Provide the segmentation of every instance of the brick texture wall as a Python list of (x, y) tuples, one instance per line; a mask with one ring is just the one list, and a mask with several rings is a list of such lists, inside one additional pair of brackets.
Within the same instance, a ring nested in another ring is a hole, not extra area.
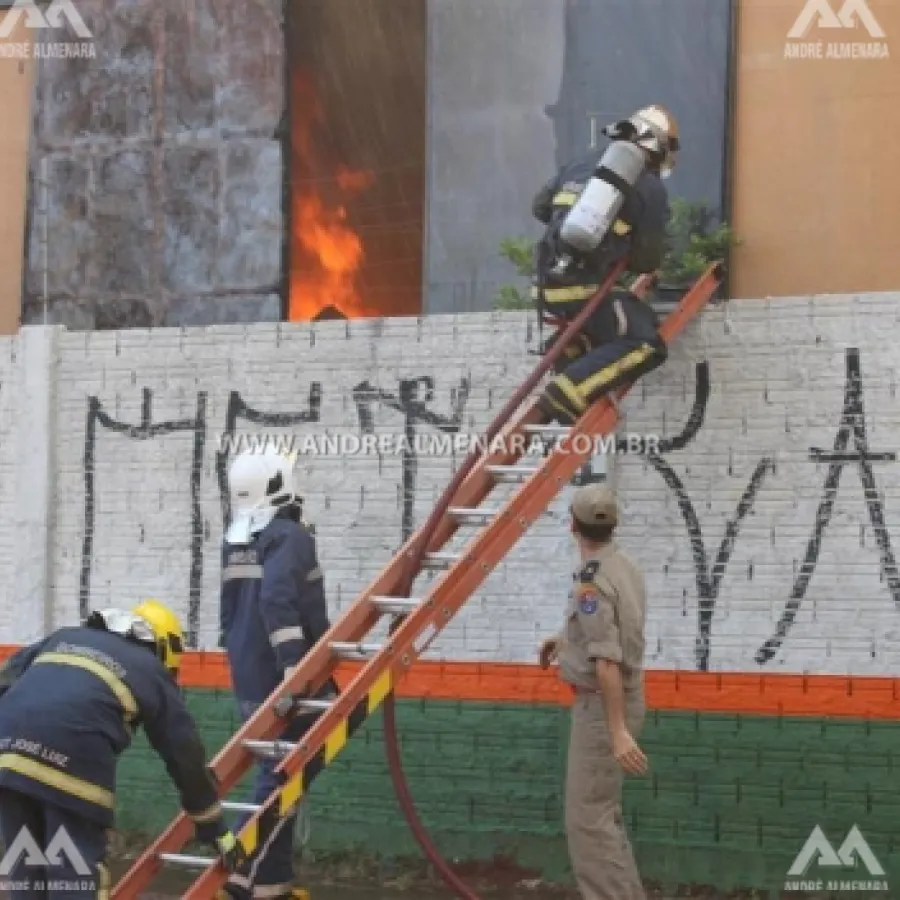
[[(237, 4), (206, 0), (169, 4), (140, 0), (123, 4), (102, 0), (79, 0), (76, 6), (90, 32), (95, 59), (41, 58), (37, 64), (30, 160), (30, 224), (23, 318), (26, 323), (60, 323), (76, 329), (108, 329), (133, 325), (156, 326), (206, 325), (217, 322), (278, 321), (281, 316), (283, 217), (283, 117), (285, 110), (281, 0), (246, 0)], [(72, 41), (71, 28), (47, 29), (42, 41)]]
[[(197, 647), (216, 646), (218, 553), (223, 517), (218, 439), (231, 422), (235, 433), (359, 434), (362, 427), (392, 433), (482, 429), (535, 362), (533, 317), (500, 313), (382, 321), (89, 333), (35, 327), (0, 345), (0, 561), (4, 573), (0, 641), (29, 640), (50, 625), (72, 622), (86, 606), (129, 603), (147, 594), (166, 598), (184, 615)], [(623, 544), (646, 568), (650, 593), (648, 667), (878, 673), (897, 671), (900, 582), (894, 557), (900, 484), (894, 453), (899, 428), (896, 350), (886, 335), (897, 314), (894, 295), (734, 302), (706, 313), (674, 349), (666, 368), (646, 378), (625, 405), (625, 429), (664, 436), (660, 457), (617, 456), (613, 473), (624, 505)], [(317, 525), (332, 615), (339, 615), (400, 544), (405, 523), (421, 522), (453, 471), (451, 457), (386, 455), (305, 457), (299, 463), (310, 519)], [(430, 651), (431, 657), (531, 661), (539, 638), (557, 626), (572, 559), (563, 495), (499, 567)]]
[[(900, 879), (900, 847), (895, 836), (898, 807), (892, 756), (898, 738), (895, 722), (865, 723), (851, 720), (655, 712), (648, 716), (640, 740), (653, 765), (648, 778), (626, 780), (623, 810), (643, 878), (671, 886), (709, 884), (723, 892), (739, 886), (773, 890), (769, 897), (781, 897), (789, 868), (817, 824), (837, 848), (856, 824), (894, 887)], [(565, 709), (543, 705), (401, 700), (397, 708), (404, 767), (419, 814), (446, 859), (485, 860), (499, 854), (551, 881), (564, 880), (569, 865), (563, 826), (563, 783), (569, 719)], [(316, 782), (305, 803), (312, 851), (419, 857), (419, 849), (403, 822), (386, 765), (380, 716), (373, 718)], [(177, 800), (160, 762), (141, 738), (124, 758), (119, 770), (119, 827), (150, 834), (162, 829), (177, 810)], [(226, 692), (190, 691), (189, 706), (202, 724), (208, 748), (217, 749), (236, 729), (233, 699)], [(854, 871), (811, 868), (809, 879), (868, 879), (862, 864)]]

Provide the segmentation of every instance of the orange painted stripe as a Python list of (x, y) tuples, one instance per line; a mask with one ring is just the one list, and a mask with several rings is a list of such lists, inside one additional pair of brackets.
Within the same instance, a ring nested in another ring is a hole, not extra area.
[[(812, 675), (685, 672), (651, 669), (645, 674), (648, 707), (660, 710), (762, 715), (847, 717), (875, 720), (900, 720), (900, 678)], [(546, 672), (533, 664), (447, 662), (418, 662), (396, 690), (399, 698), (458, 700), (502, 703), (570, 705), (572, 696), (570, 689), (559, 681), (554, 672)], [(181, 681), (185, 687), (230, 690), (230, 676), (224, 653), (214, 652), (188, 652), (183, 659)], [(337, 675), (338, 684), (345, 684), (359, 668), (357, 662), (340, 665)], [(17, 647), (0, 645), (0, 660), (7, 658)]]

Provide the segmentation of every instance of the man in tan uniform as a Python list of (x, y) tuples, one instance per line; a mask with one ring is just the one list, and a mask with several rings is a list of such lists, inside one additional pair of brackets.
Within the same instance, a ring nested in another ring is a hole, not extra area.
[(644, 635), (646, 600), (643, 574), (612, 540), (619, 516), (615, 496), (606, 485), (587, 485), (575, 492), (571, 507), (571, 528), (581, 553), (582, 567), (577, 573), (562, 632), (542, 643), (540, 663), (545, 668), (558, 659), (561, 678), (571, 686), (574, 694), (566, 777), (565, 818), (568, 847), (578, 888), (584, 900), (646, 900), (624, 825), (621, 804), (624, 773), (639, 775), (647, 771), (647, 759), (636, 743), (645, 715), (643, 679)]

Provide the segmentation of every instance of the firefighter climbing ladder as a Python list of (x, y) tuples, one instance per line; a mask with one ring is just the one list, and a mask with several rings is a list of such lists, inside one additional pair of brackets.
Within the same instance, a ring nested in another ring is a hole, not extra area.
[[(332, 762), (363, 722), (375, 711), (441, 631), (593, 453), (594, 438), (612, 433), (619, 418), (618, 402), (629, 390), (625, 387), (592, 405), (571, 428), (545, 424), (533, 394), (504, 412), (492, 428), (503, 427), (458, 486), (444, 514), (412, 536), (383, 571), (295, 669), (293, 673), (217, 755), (211, 764), (222, 797), (229, 793), (260, 755), (279, 755), (283, 784), (261, 805), (223, 802), (224, 809), (252, 813), (238, 837), (249, 855), (262, 846), (277, 824), (297, 805), (319, 773)], [(204, 870), (182, 895), (183, 900), (210, 900), (227, 879), (227, 873), (217, 859), (180, 854), (193, 835), (191, 820), (182, 812), (134, 864), (112, 891), (114, 900), (135, 900), (165, 864)], [(721, 268), (714, 264), (702, 275), (660, 327), (663, 339), (670, 344), (713, 297), (721, 278)], [(300, 695), (311, 696), (333, 676), (338, 665), (349, 659), (363, 662), (335, 701), (297, 700)], [(285, 709), (320, 715), (299, 744), (277, 741), (286, 726)], [(521, 464), (531, 436), (553, 436), (559, 441), (545, 457)], [(406, 588), (421, 569), (443, 571), (419, 599), (405, 597)], [(498, 483), (520, 485), (501, 506), (481, 506)], [(459, 553), (445, 551), (452, 536), (464, 525), (478, 529)], [(363, 641), (386, 616), (396, 618), (384, 645)], [(622, 270), (618, 267), (590, 303), (591, 310), (608, 294)], [(558, 353), (591, 311), (587, 308), (560, 341)], [(644, 295), (652, 281), (643, 277), (631, 290)]]

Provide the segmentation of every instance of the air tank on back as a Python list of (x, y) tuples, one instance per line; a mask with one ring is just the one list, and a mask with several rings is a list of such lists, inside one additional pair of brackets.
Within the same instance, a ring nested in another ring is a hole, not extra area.
[(590, 253), (598, 247), (614, 223), (625, 199), (623, 190), (634, 185), (644, 168), (646, 158), (641, 148), (627, 141), (615, 141), (608, 147), (580, 196), (569, 212), (560, 229), (560, 237), (569, 247), (580, 253)]

